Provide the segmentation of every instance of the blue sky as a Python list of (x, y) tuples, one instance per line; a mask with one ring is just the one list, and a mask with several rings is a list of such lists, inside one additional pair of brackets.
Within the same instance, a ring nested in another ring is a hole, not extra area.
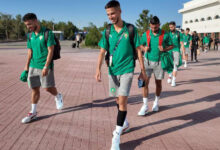
[[(34, 0), (0, 0), (1, 5), (0, 8), (0, 12), (10, 14), (14, 16), (19, 14), (23, 15), (28, 12), (33, 12), (37, 15), (39, 20), (45, 19), (45, 20), (57, 22), (62, 21), (66, 22), (69, 21), (73, 22), (76, 26), (80, 28), (88, 26), (89, 22), (93, 23), (99, 27), (102, 26), (105, 21), (108, 21), (104, 7), (109, 0)], [(135, 24), (136, 20), (139, 18), (139, 14), (145, 9), (150, 10), (150, 14), (157, 15), (160, 19), (162, 24), (166, 22), (172, 21), (176, 21), (177, 25), (181, 25), (182, 21), (182, 15), (177, 13), (179, 9), (183, 8), (183, 3), (190, 1), (191, 0), (118, 0), (121, 4), (122, 12), (122, 19), (127, 22)]]

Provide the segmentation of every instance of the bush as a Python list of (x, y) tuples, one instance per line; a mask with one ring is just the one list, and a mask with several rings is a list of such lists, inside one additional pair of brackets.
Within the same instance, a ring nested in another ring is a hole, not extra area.
[(98, 46), (98, 43), (101, 38), (101, 34), (96, 26), (92, 26), (89, 30), (89, 32), (86, 36), (85, 41), (85, 45), (90, 47), (94, 47)]

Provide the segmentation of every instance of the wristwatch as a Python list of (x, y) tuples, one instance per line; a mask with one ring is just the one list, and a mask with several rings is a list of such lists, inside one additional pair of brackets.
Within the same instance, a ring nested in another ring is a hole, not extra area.
[(43, 69), (48, 69), (48, 67), (44, 66)]

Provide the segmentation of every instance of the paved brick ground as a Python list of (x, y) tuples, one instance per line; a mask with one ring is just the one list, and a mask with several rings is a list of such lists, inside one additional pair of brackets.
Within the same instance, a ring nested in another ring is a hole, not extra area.
[[(30, 95), (31, 93), (26, 84), (19, 81), (19, 76), (23, 69), (26, 59), (26, 51), (21, 49), (12, 48), (8, 49), (0, 48), (0, 149), (3, 150), (103, 150), (109, 150), (111, 144), (112, 132), (115, 126), (117, 109), (113, 98), (108, 98), (108, 88), (107, 67), (103, 67), (102, 83), (97, 83), (94, 79), (95, 70), (98, 51), (84, 49), (76, 50), (65, 48), (62, 52), (62, 59), (55, 62), (55, 68), (56, 84), (58, 89), (64, 96), (64, 108), (61, 112), (55, 109), (54, 97), (41, 90), (41, 98), (38, 107), (38, 119), (29, 124), (20, 124), (21, 120), (27, 113), (30, 109)], [(135, 73), (128, 105), (128, 118), (131, 128), (131, 132), (124, 134), (121, 138), (121, 150), (128, 150), (215, 150), (220, 149), (220, 52), (210, 52), (199, 56), (200, 63), (190, 63), (187, 69), (181, 68), (177, 80), (177, 87), (174, 88), (167, 84), (165, 79), (163, 82), (163, 93), (160, 102), (160, 112), (156, 113), (150, 113), (145, 117), (138, 117), (137, 113), (142, 104), (141, 90), (137, 88), (137, 79), (139, 68), (137, 67)], [(149, 106), (151, 108), (154, 97), (155, 86), (153, 80), (150, 82), (150, 99)]]

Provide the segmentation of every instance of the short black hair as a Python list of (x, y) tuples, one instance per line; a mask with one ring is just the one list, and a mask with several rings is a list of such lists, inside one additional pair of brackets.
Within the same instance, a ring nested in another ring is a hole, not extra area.
[(169, 25), (173, 25), (176, 26), (176, 23), (173, 21), (172, 20), (169, 24)]
[(37, 16), (33, 13), (28, 13), (24, 15), (22, 20), (25, 22), (25, 21), (32, 20), (37, 20)]
[(154, 24), (160, 24), (160, 21), (158, 17), (157, 16), (153, 16), (150, 20), (150, 24), (156, 25)]
[(184, 32), (184, 29), (181, 29), (181, 32)]
[(187, 31), (190, 31), (190, 28), (186, 28)]
[(112, 0), (110, 1), (105, 5), (105, 9), (116, 7), (119, 7), (120, 9), (120, 3), (116, 0)]

